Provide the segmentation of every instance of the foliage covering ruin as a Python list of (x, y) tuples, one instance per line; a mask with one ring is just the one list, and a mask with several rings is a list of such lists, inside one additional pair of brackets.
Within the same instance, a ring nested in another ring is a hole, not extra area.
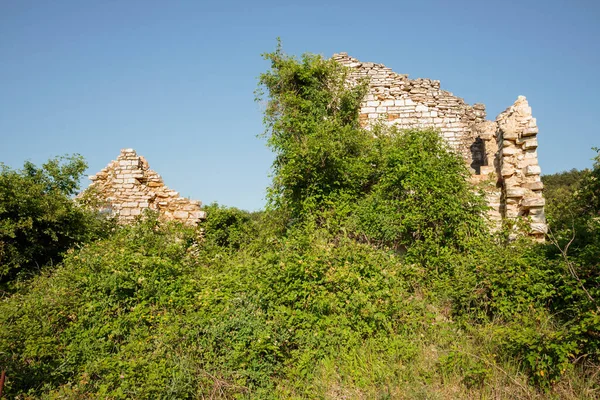
[[(521, 237), (511, 241), (512, 227), (492, 233), (485, 229), (485, 200), (468, 182), (469, 174), (464, 162), (434, 130), (405, 130), (379, 125), (367, 131), (360, 123), (360, 104), (366, 86), (346, 87), (347, 70), (334, 61), (311, 55), (295, 59), (278, 50), (265, 56), (272, 67), (259, 78), (265, 104), (265, 139), (276, 155), (267, 209), (253, 214), (215, 204), (204, 207), (208, 217), (197, 227), (159, 220), (151, 211), (125, 227), (106, 221), (105, 235), (97, 235), (98, 216), (90, 211), (84, 225), (75, 210), (87, 210), (85, 205), (44, 208), (48, 195), (66, 205), (80, 169), (26, 166), (22, 171), (3, 170), (0, 183), (1, 249), (12, 243), (16, 250), (1, 253), (0, 265), (19, 266), (20, 272), (1, 275), (3, 296), (0, 302), (0, 366), (8, 372), (4, 394), (11, 398), (297, 398), (358, 399), (471, 398), (597, 398), (600, 355), (600, 256), (600, 155), (596, 158), (593, 170), (570, 176), (546, 177), (548, 211), (552, 229), (545, 244)], [(34, 236), (63, 207), (56, 235)], [(19, 188), (31, 195), (27, 203), (15, 204), (13, 193)], [(21, 256), (32, 245), (53, 251)], [(25, 221), (15, 217), (31, 210), (43, 210)], [(63, 232), (71, 225), (78, 226), (78, 237)], [(199, 240), (198, 229), (206, 231)]]

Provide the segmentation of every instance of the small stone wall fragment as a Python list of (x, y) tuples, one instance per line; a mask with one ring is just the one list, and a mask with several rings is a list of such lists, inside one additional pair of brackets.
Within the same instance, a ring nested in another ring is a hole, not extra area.
[(179, 193), (166, 187), (161, 177), (155, 171), (151, 170), (145, 158), (137, 155), (133, 149), (123, 149), (118, 157), (98, 173), (90, 178), (93, 182), (88, 189), (101, 198), (108, 205), (108, 212), (118, 216), (119, 223), (130, 223), (146, 209), (158, 211), (161, 217), (167, 220), (173, 220), (195, 226), (200, 220), (205, 218), (205, 212), (201, 210), (201, 202), (180, 197)]
[(542, 191), (543, 185), (540, 175), (541, 169), (538, 164), (537, 149), (538, 145), (537, 138), (538, 129), (536, 119), (532, 117), (531, 110), (525, 97), (520, 95), (516, 102), (497, 117), (498, 131), (497, 142), (500, 150), (498, 157), (499, 161), (500, 178), (503, 189), (503, 206), (502, 213), (505, 218), (514, 219), (518, 217), (530, 217), (532, 235), (543, 241), (547, 229), (544, 208), (545, 202)]

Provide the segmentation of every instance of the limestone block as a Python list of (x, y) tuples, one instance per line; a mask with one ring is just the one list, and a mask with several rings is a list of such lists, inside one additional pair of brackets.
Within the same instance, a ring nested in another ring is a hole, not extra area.
[(519, 137), (519, 133), (518, 130), (514, 129), (512, 128), (514, 127), (505, 127), (502, 131), (503, 138), (507, 140), (516, 139)]
[(519, 187), (514, 187), (510, 188), (506, 188), (506, 197), (511, 198), (519, 198), (523, 197), (529, 192), (527, 189)]
[(524, 185), (523, 186), (533, 191), (538, 191), (543, 189), (544, 187), (543, 183), (540, 181), (536, 182), (530, 182), (524, 183)]
[(537, 139), (531, 139), (529, 140), (525, 140), (523, 144), (523, 148), (526, 149), (534, 149), (538, 147), (538, 144)]
[(175, 211), (173, 214), (174, 218), (179, 219), (186, 219), (189, 217), (189, 213), (186, 211)]
[(501, 170), (501, 175), (504, 176), (510, 176), (514, 174), (515, 172), (515, 168), (509, 165), (505, 165), (507, 166), (503, 166)]
[(513, 155), (517, 154), (520, 150), (516, 147), (511, 144), (511, 146), (503, 147), (502, 150), (502, 154), (506, 156), (507, 155)]
[(537, 151), (534, 149), (527, 149), (524, 154), (524, 158), (529, 159), (535, 159), (537, 162)]
[(548, 230), (548, 228), (546, 224), (544, 223), (533, 223), (529, 226), (531, 226), (531, 230), (534, 232), (538, 232), (542, 234), (546, 234)]
[(527, 167), (525, 173), (527, 175), (540, 175), (541, 173), (541, 168), (537, 165), (531, 165)]
[(519, 169), (520, 168), (525, 168), (529, 166), (536, 165), (537, 165), (537, 160), (528, 158), (524, 158), (522, 155), (519, 157), (519, 161), (517, 165)]
[(542, 212), (534, 214), (530, 214), (531, 221), (534, 223), (541, 223), (545, 224), (546, 222), (545, 214), (542, 209)]
[(528, 198), (524, 198), (521, 204), (522, 208), (526, 209), (528, 208), (541, 207), (545, 206), (545, 199), (542, 197), (526, 197)]
[(198, 220), (203, 219), (206, 217), (206, 212), (202, 211), (193, 211), (189, 213), (189, 218), (192, 219)]

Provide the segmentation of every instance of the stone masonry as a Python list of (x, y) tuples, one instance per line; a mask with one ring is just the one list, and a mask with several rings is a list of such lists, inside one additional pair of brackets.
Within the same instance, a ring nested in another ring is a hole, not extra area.
[(469, 105), (462, 99), (440, 88), (440, 81), (428, 79), (409, 79), (408, 75), (398, 74), (381, 64), (362, 62), (343, 53), (333, 55), (334, 60), (350, 69), (348, 80), (352, 85), (365, 78), (369, 81), (368, 92), (361, 105), (360, 116), (361, 123), (367, 127), (375, 123), (394, 125), (400, 128), (437, 128), (450, 147), (461, 154), (465, 159), (472, 172), (472, 182), (483, 185), (490, 209), (489, 218), (496, 227), (504, 219), (516, 219), (524, 216), (530, 223), (531, 235), (542, 241), (547, 228), (544, 213), (543, 185), (540, 178), (541, 171), (537, 160), (537, 124), (525, 97), (519, 96), (515, 103), (493, 121), (486, 120), (486, 113), (484, 104)]
[(137, 155), (133, 149), (123, 149), (118, 157), (98, 173), (90, 178), (92, 182), (86, 192), (95, 194), (104, 204), (104, 209), (117, 216), (120, 223), (127, 223), (132, 221), (146, 209), (158, 211), (161, 217), (167, 220), (173, 220), (195, 226), (201, 219), (205, 218), (205, 212), (201, 210), (201, 202), (180, 197), (179, 193), (166, 187), (161, 177), (155, 171), (151, 170), (145, 158)]

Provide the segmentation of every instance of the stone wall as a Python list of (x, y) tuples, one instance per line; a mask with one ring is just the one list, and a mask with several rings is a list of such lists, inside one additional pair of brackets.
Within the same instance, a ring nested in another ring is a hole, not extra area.
[(439, 81), (428, 79), (409, 79), (408, 75), (398, 74), (381, 64), (360, 61), (344, 53), (334, 54), (333, 59), (350, 69), (349, 82), (354, 84), (365, 78), (369, 83), (368, 92), (361, 105), (360, 118), (362, 124), (367, 127), (375, 123), (394, 125), (400, 128), (437, 128), (450, 147), (461, 154), (472, 171), (473, 183), (484, 183), (487, 201), (491, 208), (488, 216), (496, 227), (503, 218), (531, 217), (531, 234), (538, 239), (543, 240), (546, 227), (543, 209), (544, 203), (537, 154), (537, 126), (525, 97), (519, 96), (516, 102), (493, 121), (486, 120), (486, 113), (484, 104), (470, 105), (450, 92), (441, 89)]
[(531, 110), (524, 96), (519, 96), (515, 104), (499, 115), (496, 120), (498, 125), (498, 142), (500, 146), (498, 167), (503, 185), (503, 216), (509, 218), (522, 217), (530, 217), (532, 230), (542, 233), (546, 231), (546, 223), (544, 211), (545, 200), (542, 193), (543, 187), (540, 176), (541, 170), (538, 164), (537, 151), (538, 143), (536, 138), (538, 131), (536, 120), (531, 114)]
[(90, 178), (93, 182), (86, 191), (98, 197), (106, 211), (117, 216), (120, 223), (127, 223), (132, 221), (146, 209), (158, 211), (163, 219), (179, 221), (191, 225), (196, 225), (201, 219), (205, 218), (205, 212), (201, 210), (201, 202), (180, 197), (179, 193), (166, 187), (161, 177), (155, 171), (151, 170), (145, 158), (137, 155), (133, 149), (123, 149), (118, 157), (98, 173)]

